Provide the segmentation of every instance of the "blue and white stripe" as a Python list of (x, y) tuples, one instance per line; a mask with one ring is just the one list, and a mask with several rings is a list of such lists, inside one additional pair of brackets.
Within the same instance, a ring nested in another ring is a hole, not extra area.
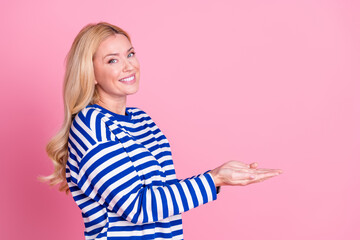
[(84, 109), (75, 117), (69, 133), (69, 157), (66, 170), (67, 181), (74, 199), (81, 210), (85, 225), (85, 239), (183, 239), (181, 213), (216, 199), (216, 190), (213, 179), (208, 172), (183, 180), (176, 180), (169, 142), (152, 120), (145, 112), (137, 108), (126, 108), (126, 115), (118, 115), (107, 110), (98, 105), (90, 105)]

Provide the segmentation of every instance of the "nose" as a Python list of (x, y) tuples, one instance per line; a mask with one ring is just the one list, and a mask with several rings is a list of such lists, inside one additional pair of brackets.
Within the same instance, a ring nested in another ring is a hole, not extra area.
[(125, 72), (133, 70), (134, 68), (133, 64), (127, 59), (125, 59), (124, 62), (123, 71)]

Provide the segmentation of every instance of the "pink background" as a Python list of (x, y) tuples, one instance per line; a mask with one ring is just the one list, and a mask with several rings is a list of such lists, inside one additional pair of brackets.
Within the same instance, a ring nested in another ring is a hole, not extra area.
[(214, 168), (228, 160), (236, 159), (250, 163), (256, 161), (263, 167), (284, 169), (283, 175), (259, 184), (242, 187), (224, 187), (218, 200), (183, 214), (185, 239), (245, 239), (249, 240), (268, 239), (280, 240), (325, 239), (360, 239), (360, 194), (359, 190), (360, 98), (360, 6), (358, 1), (285, 0), (267, 1), (210, 1), (200, 0), (164, 1), (131, 1), (117, 0), (101, 1), (4, 1), (0, 3), (1, 36), (0, 40), (1, 92), (1, 155), (0, 239), (70, 240), (83, 239), (83, 224), (80, 211), (72, 198), (36, 180), (37, 176), (50, 174), (53, 167), (44, 150), (46, 144), (59, 128), (63, 117), (61, 90), (65, 56), (75, 36), (83, 26), (90, 22), (107, 21), (122, 27), (130, 33), (142, 67), (140, 92), (129, 98), (129, 106), (137, 106), (148, 112), (167, 136), (171, 144), (178, 177), (183, 178)]

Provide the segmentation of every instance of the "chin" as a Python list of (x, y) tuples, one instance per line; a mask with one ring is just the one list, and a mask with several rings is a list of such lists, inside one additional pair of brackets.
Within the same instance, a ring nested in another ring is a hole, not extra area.
[(139, 88), (139, 87), (134, 88), (136, 89), (132, 89), (126, 92), (126, 95), (132, 95), (138, 92)]

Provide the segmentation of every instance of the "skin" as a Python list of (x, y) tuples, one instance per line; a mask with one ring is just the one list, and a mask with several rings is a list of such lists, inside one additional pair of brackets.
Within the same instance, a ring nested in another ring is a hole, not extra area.
[[(116, 34), (105, 39), (99, 46), (93, 58), (93, 62), (96, 88), (98, 92), (100, 101), (96, 103), (115, 113), (124, 115), (126, 107), (126, 97), (137, 92), (139, 88), (140, 66), (135, 54), (134, 48), (126, 37), (121, 34)], [(135, 73), (136, 83), (129, 85), (119, 80), (130, 76)]]
[[(101, 43), (94, 56), (93, 61), (96, 87), (100, 97), (99, 105), (115, 113), (123, 115), (125, 114), (127, 96), (136, 93), (139, 87), (140, 70), (140, 66), (135, 54), (134, 48), (126, 37), (121, 34), (116, 34), (107, 38)], [(229, 161), (210, 171), (216, 186), (243, 186), (254, 183), (261, 182), (265, 180), (283, 173), (281, 169), (271, 169), (259, 168), (257, 163), (248, 164), (238, 161)], [(127, 84), (119, 80), (130, 76), (134, 74), (136, 81), (132, 84)]]
[(278, 169), (272, 169), (258, 168), (258, 163), (254, 163), (248, 164), (238, 161), (229, 161), (218, 167), (210, 171), (214, 179), (215, 186), (227, 186), (225, 185), (234, 186), (243, 186), (254, 183), (261, 182), (272, 177), (274, 177), (282, 173), (282, 170)]

